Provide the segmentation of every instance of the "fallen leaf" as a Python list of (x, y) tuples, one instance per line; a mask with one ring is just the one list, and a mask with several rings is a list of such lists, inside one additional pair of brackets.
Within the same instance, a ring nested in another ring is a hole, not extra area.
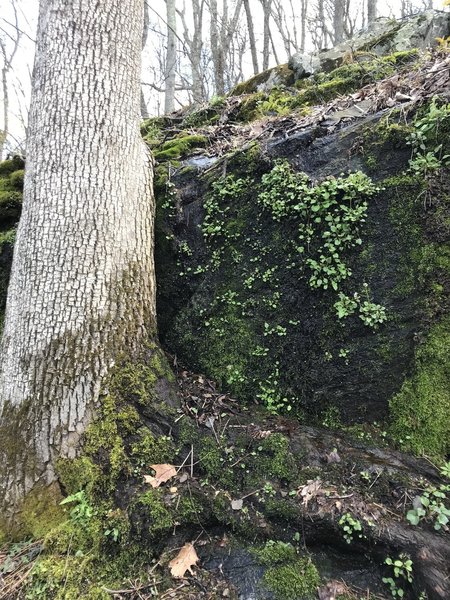
[(341, 461), (341, 459), (337, 451), (337, 449), (333, 449), (333, 451), (326, 457), (329, 464), (342, 462)]
[(300, 494), (303, 498), (303, 505), (306, 507), (311, 499), (318, 495), (319, 491), (321, 487), (321, 480), (314, 480), (309, 482), (300, 490)]
[(194, 547), (192, 543), (186, 543), (181, 549), (178, 554), (174, 559), (169, 562), (169, 566), (171, 574), (174, 578), (183, 578), (187, 570), (192, 576), (193, 574), (192, 567), (198, 562), (199, 558)]
[(243, 500), (241, 499), (237, 500), (234, 500), (231, 502), (231, 506), (233, 510), (241, 510), (243, 507)]
[(144, 482), (150, 484), (153, 488), (157, 488), (163, 483), (175, 476), (177, 472), (174, 466), (170, 464), (155, 464), (150, 466), (155, 472), (155, 476), (144, 475)]
[(173, 486), (175, 487), (171, 487), (169, 490), (170, 493), (173, 494), (177, 493), (177, 487)]

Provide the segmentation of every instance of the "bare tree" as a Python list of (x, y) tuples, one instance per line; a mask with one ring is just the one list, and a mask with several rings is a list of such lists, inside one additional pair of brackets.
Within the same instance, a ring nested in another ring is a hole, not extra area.
[(345, 28), (344, 30), (345, 16), (345, 0), (333, 0), (333, 20), (334, 42), (336, 44), (338, 44), (344, 40), (344, 36)]
[(166, 0), (167, 35), (167, 46), (165, 70), (165, 96), (164, 111), (166, 114), (175, 111), (175, 106), (176, 71), (177, 61), (177, 41), (176, 30), (177, 26), (176, 17), (176, 5), (175, 0)]
[(253, 70), (254, 74), (257, 74), (259, 71), (256, 44), (254, 29), (253, 18), (251, 13), (250, 8), (249, 0), (243, 0), (246, 16), (249, 39), (250, 48), (252, 60)]
[(367, 21), (369, 25), (376, 19), (377, 15), (377, 0), (367, 0)]
[[(190, 64), (192, 79), (191, 87), (193, 102), (199, 104), (206, 100), (206, 96), (202, 66), (203, 34), (203, 20), (204, 16), (205, 0), (191, 0), (193, 27), (189, 27), (186, 20), (186, 7), (184, 2), (182, 10), (177, 10), (177, 14), (180, 16), (183, 27), (183, 37)], [(189, 32), (192, 28), (192, 34)]]
[[(0, 51), (2, 59), (1, 78), (1, 86), (3, 97), (3, 126), (0, 130), (0, 161), (3, 156), (5, 146), (9, 131), (9, 113), (10, 109), (9, 102), (9, 93), (8, 76), (12, 68), (14, 58), (19, 46), (21, 34), (19, 27), (17, 10), (14, 1), (10, 0), (14, 16), (14, 23), (12, 25), (13, 34), (3, 29), (0, 33)], [(6, 38), (12, 42), (12, 48), (8, 52)]]
[(263, 62), (262, 67), (264, 71), (268, 68), (270, 53), (270, 21), (272, 5), (272, 0), (260, 0), (263, 10)]

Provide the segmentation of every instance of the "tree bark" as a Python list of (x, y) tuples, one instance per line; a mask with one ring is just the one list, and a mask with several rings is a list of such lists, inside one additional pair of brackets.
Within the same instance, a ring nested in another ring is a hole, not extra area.
[(334, 30), (334, 43), (338, 44), (344, 40), (344, 25), (345, 9), (344, 0), (334, 0), (333, 26)]
[(270, 40), (270, 19), (272, 0), (261, 0), (263, 8), (263, 66), (263, 71), (268, 69), (270, 50), (269, 46)]
[(377, 15), (377, 0), (367, 0), (367, 20), (369, 25), (376, 19)]
[(4, 519), (13, 519), (27, 493), (55, 483), (55, 459), (76, 456), (80, 439), (98, 405), (103, 380), (119, 357), (139, 351), (149, 336), (155, 336), (155, 288), (153, 254), (153, 207), (151, 162), (139, 134), (140, 108), (140, 72), (143, 23), (143, 0), (104, 0), (101, 4), (83, 0), (42, 0), (40, 6), (22, 215), (17, 234), (1, 349), (0, 394), (0, 508)]
[[(211, 47), (214, 70), (215, 91), (217, 95), (224, 95), (225, 91), (224, 76), (224, 50), (221, 37), (218, 30), (225, 26), (224, 23), (219, 24), (219, 18), (217, 0), (210, 0), (210, 35)], [(225, 6), (227, 1), (225, 0)]]
[(255, 36), (254, 31), (253, 20), (249, 4), (249, 0), (244, 0), (244, 4), (246, 15), (248, 32), (249, 36), (249, 41), (252, 59), (253, 70), (255, 75), (259, 73), (258, 61), (257, 56)]
[(175, 97), (176, 75), (176, 63), (177, 57), (176, 53), (177, 49), (176, 44), (176, 13), (175, 0), (166, 0), (167, 37), (167, 49), (165, 75), (165, 99), (164, 110), (165, 114), (172, 113), (175, 109)]

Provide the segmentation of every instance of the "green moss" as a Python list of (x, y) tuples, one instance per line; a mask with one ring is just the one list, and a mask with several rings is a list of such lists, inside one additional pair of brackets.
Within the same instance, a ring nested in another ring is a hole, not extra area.
[(289, 449), (289, 439), (281, 433), (273, 433), (261, 441), (259, 445), (259, 451), (255, 466), (260, 474), (288, 481), (292, 481), (297, 475), (298, 470), (295, 459)]
[(208, 140), (206, 136), (200, 135), (187, 135), (183, 133), (173, 139), (165, 142), (158, 147), (154, 152), (155, 159), (159, 161), (180, 158), (184, 156), (194, 148), (203, 147), (208, 144)]
[(60, 504), (62, 497), (58, 484), (53, 484), (46, 487), (35, 486), (32, 491), (28, 493), (23, 502), (20, 512), (19, 530), (11, 532), (11, 538), (31, 536), (37, 539), (42, 538), (47, 532), (56, 527), (66, 520), (66, 516)]
[(310, 598), (315, 598), (317, 589), (320, 582), (318, 571), (309, 558), (302, 558), (290, 564), (271, 567), (264, 574), (263, 581), (266, 587), (275, 594), (275, 600), (294, 600)]
[(277, 564), (295, 561), (298, 557), (296, 549), (289, 543), (285, 543), (281, 541), (272, 541), (267, 541), (265, 545), (251, 550), (251, 554), (256, 557), (259, 563), (263, 565), (275, 565)]
[(148, 467), (152, 464), (160, 464), (165, 463), (172, 459), (175, 453), (175, 449), (171, 438), (164, 436), (155, 437), (147, 428), (143, 427), (137, 432), (138, 440), (132, 443), (130, 449), (130, 457), (132, 461), (140, 467)]
[(18, 191), (12, 190), (0, 190), (0, 219), (7, 219), (18, 218), (20, 214), (22, 207), (22, 193)]
[(140, 495), (137, 500), (137, 504), (145, 510), (145, 521), (148, 525), (147, 534), (152, 538), (154, 538), (168, 532), (173, 528), (174, 522), (173, 516), (167, 507), (165, 506), (163, 496), (163, 491), (159, 489), (152, 489)]
[(444, 456), (450, 451), (450, 421), (448, 417), (450, 413), (450, 367), (448, 359), (450, 355), (450, 319), (446, 318), (440, 323), (433, 326), (425, 342), (417, 348), (415, 360), (415, 373), (405, 381), (399, 393), (391, 400), (390, 405), (392, 420), (392, 433), (401, 442), (403, 446), (417, 453), (422, 454)]
[(61, 458), (57, 460), (56, 468), (59, 480), (66, 494), (70, 495), (84, 489), (91, 493), (93, 487), (99, 479), (101, 471), (98, 465), (94, 464), (92, 460), (86, 456), (82, 456), (74, 459), (69, 459)]
[(15, 171), (20, 170), (24, 168), (24, 162), (22, 158), (15, 156), (14, 158), (10, 159), (0, 162), (0, 177), (3, 177), (9, 175)]
[(308, 557), (300, 557), (294, 547), (288, 543), (270, 540), (264, 546), (252, 549), (251, 552), (260, 564), (268, 567), (263, 576), (263, 582), (266, 588), (272, 592), (276, 600), (293, 600), (315, 598), (320, 579), (317, 569)]
[(163, 134), (163, 130), (166, 124), (166, 120), (162, 117), (155, 117), (146, 120), (142, 122), (141, 127), (141, 134), (145, 142), (151, 146), (149, 147), (153, 147), (159, 144), (162, 138)]
[(258, 87), (266, 83), (271, 76), (275, 75), (278, 85), (283, 85), (288, 86), (294, 84), (294, 73), (289, 67), (287, 63), (285, 63), (257, 74), (246, 81), (238, 84), (230, 91), (230, 96), (237, 96), (245, 94), (252, 94), (258, 91)]
[(22, 191), (23, 189), (24, 179), (24, 175), (25, 171), (22, 169), (15, 171), (10, 175), (9, 179), (11, 186), (17, 190)]

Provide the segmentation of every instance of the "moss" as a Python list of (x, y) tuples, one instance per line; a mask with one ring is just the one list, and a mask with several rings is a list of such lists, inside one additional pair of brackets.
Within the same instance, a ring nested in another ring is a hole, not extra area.
[(83, 489), (91, 492), (94, 485), (98, 482), (101, 472), (100, 468), (92, 460), (86, 456), (82, 456), (74, 459), (69, 459), (61, 458), (57, 460), (56, 469), (59, 480), (66, 494), (71, 495)]
[(21, 212), (22, 206), (22, 193), (18, 191), (12, 190), (0, 190), (0, 219), (9, 219), (18, 218)]
[(391, 400), (390, 405), (392, 420), (392, 434), (401, 442), (403, 446), (417, 453), (422, 454), (444, 456), (450, 451), (450, 421), (448, 417), (450, 413), (450, 368), (448, 360), (450, 353), (450, 319), (446, 318), (440, 323), (433, 326), (425, 342), (417, 348), (415, 360), (415, 373), (405, 381), (399, 393)]
[(15, 158), (10, 159), (0, 162), (0, 177), (3, 177), (9, 175), (15, 171), (20, 170), (24, 168), (24, 163), (23, 159), (18, 156), (13, 157)]
[(166, 124), (166, 120), (162, 117), (154, 117), (146, 120), (142, 122), (141, 127), (141, 134), (145, 142), (151, 147), (153, 147), (159, 144), (162, 138), (163, 134), (163, 130)]
[(207, 137), (202, 135), (187, 135), (183, 133), (173, 139), (165, 142), (158, 147), (154, 152), (155, 159), (160, 161), (161, 160), (176, 159), (184, 156), (194, 148), (205, 147), (208, 143)]
[(19, 191), (23, 190), (24, 179), (24, 175), (25, 171), (22, 169), (12, 172), (9, 178), (10, 183), (13, 188)]
[(137, 433), (139, 439), (130, 446), (130, 459), (140, 467), (148, 467), (152, 464), (158, 464), (165, 463), (173, 458), (175, 451), (172, 439), (166, 436), (160, 436), (156, 437), (147, 429), (143, 427)]
[(286, 63), (273, 68), (268, 69), (256, 75), (244, 82), (238, 84), (230, 91), (230, 96), (239, 96), (245, 94), (251, 94), (258, 91), (258, 87), (266, 83), (272, 75), (277, 82), (277, 86), (281, 84), (287, 86), (293, 85), (294, 81), (294, 74), (293, 72)]
[(163, 491), (159, 489), (152, 489), (140, 495), (137, 500), (137, 503), (141, 509), (145, 512), (145, 517), (144, 517), (147, 528), (146, 532), (152, 539), (171, 530), (174, 524), (174, 520), (172, 515), (168, 508), (165, 506), (163, 496), (162, 497)]
[(281, 541), (268, 541), (264, 546), (258, 547), (251, 550), (251, 554), (256, 557), (259, 563), (263, 565), (273, 565), (281, 563), (290, 562), (296, 560), (298, 556), (295, 548), (289, 543), (285, 543)]
[(296, 561), (290, 564), (271, 567), (264, 574), (263, 581), (266, 587), (275, 594), (275, 600), (294, 600), (310, 598), (315, 598), (317, 589), (320, 582), (318, 571), (309, 558), (304, 558)]
[(11, 536), (13, 538), (31, 536), (38, 539), (43, 537), (47, 532), (61, 524), (66, 518), (64, 511), (60, 505), (62, 497), (59, 486), (56, 483), (46, 487), (36, 486), (29, 492), (25, 498), (20, 511), (20, 523), (18, 531), (12, 531)]
[(259, 563), (267, 567), (263, 577), (264, 586), (273, 593), (276, 600), (296, 600), (316, 597), (317, 588), (320, 582), (320, 578), (317, 569), (308, 557), (300, 557), (294, 547), (290, 544), (279, 541), (269, 540), (264, 546), (250, 550)]
[(297, 475), (298, 470), (295, 459), (289, 449), (289, 439), (281, 433), (273, 433), (261, 441), (259, 445), (260, 450), (255, 465), (259, 473), (263, 474), (269, 477), (273, 477), (288, 481), (292, 481)]

